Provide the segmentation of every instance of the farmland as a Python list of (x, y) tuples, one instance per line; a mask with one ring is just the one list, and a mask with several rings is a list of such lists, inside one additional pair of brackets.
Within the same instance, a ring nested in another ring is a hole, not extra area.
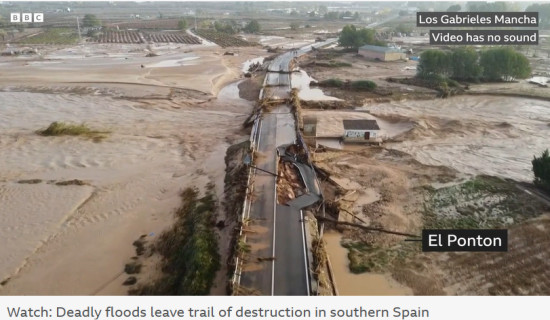
[(45, 45), (68, 44), (75, 44), (78, 40), (78, 35), (76, 30), (67, 28), (52, 28), (46, 30), (43, 32), (26, 37), (19, 40), (19, 43), (26, 44), (41, 44)]
[(145, 33), (137, 31), (108, 31), (90, 40), (93, 42), (104, 43), (147, 43), (145, 42), (153, 43), (170, 43), (197, 44), (202, 43), (199, 39), (191, 35), (181, 32), (167, 32)]
[(254, 46), (257, 44), (247, 41), (243, 40), (237, 37), (224, 33), (206, 29), (199, 29), (195, 31), (197, 35), (217, 44), (222, 47), (243, 47)]
[(144, 43), (145, 39), (141, 33), (136, 31), (122, 31), (118, 32), (108, 31), (90, 40), (94, 42), (105, 43)]
[(173, 42), (173, 43), (196, 44), (201, 44), (200, 39), (186, 33), (180, 32), (176, 33), (164, 32), (159, 32), (155, 33), (147, 33), (145, 36), (148, 41), (158, 43)]
[(159, 19), (155, 20), (143, 20), (128, 22), (124, 22), (113, 24), (111, 26), (117, 26), (122, 29), (145, 29), (168, 30), (174, 30), (178, 29), (178, 23), (179, 19)]

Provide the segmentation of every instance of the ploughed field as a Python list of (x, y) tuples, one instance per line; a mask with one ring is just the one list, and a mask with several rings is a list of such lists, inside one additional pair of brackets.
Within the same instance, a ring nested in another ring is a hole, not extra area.
[(194, 32), (198, 35), (222, 47), (245, 47), (257, 45), (255, 43), (247, 41), (231, 35), (213, 30), (199, 29)]
[(105, 43), (143, 43), (147, 42), (158, 43), (172, 43), (195, 44), (201, 44), (201, 40), (189, 34), (181, 32), (157, 32), (147, 33), (136, 31), (107, 31), (91, 40), (92, 42)]

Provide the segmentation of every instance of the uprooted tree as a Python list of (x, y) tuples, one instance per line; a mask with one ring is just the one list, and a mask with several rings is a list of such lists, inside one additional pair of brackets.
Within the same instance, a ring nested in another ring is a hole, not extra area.
[(549, 192), (550, 192), (550, 156), (548, 148), (542, 154), (540, 157), (536, 157), (536, 155), (532, 161), (532, 169), (535, 177), (534, 181), (535, 185), (539, 186)]

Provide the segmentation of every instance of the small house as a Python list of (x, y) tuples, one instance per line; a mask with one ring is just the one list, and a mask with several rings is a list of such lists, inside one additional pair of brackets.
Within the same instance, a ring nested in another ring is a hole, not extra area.
[(369, 59), (384, 61), (388, 61), (405, 60), (407, 55), (401, 49), (393, 47), (386, 47), (370, 45), (364, 45), (357, 50), (359, 55)]
[(361, 120), (343, 120), (344, 131), (344, 135), (343, 137), (344, 141), (356, 141), (373, 140), (377, 138), (378, 131), (380, 130), (376, 120), (369, 120), (363, 119)]

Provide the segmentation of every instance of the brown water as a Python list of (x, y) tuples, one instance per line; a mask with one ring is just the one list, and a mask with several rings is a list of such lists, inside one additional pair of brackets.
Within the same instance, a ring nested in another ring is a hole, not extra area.
[(399, 284), (386, 274), (369, 273), (357, 274), (351, 273), (349, 269), (349, 261), (347, 257), (348, 250), (340, 245), (341, 239), (341, 234), (334, 232), (325, 232), (324, 239), (326, 243), (326, 250), (332, 266), (337, 289), (340, 295), (412, 295), (412, 290)]

